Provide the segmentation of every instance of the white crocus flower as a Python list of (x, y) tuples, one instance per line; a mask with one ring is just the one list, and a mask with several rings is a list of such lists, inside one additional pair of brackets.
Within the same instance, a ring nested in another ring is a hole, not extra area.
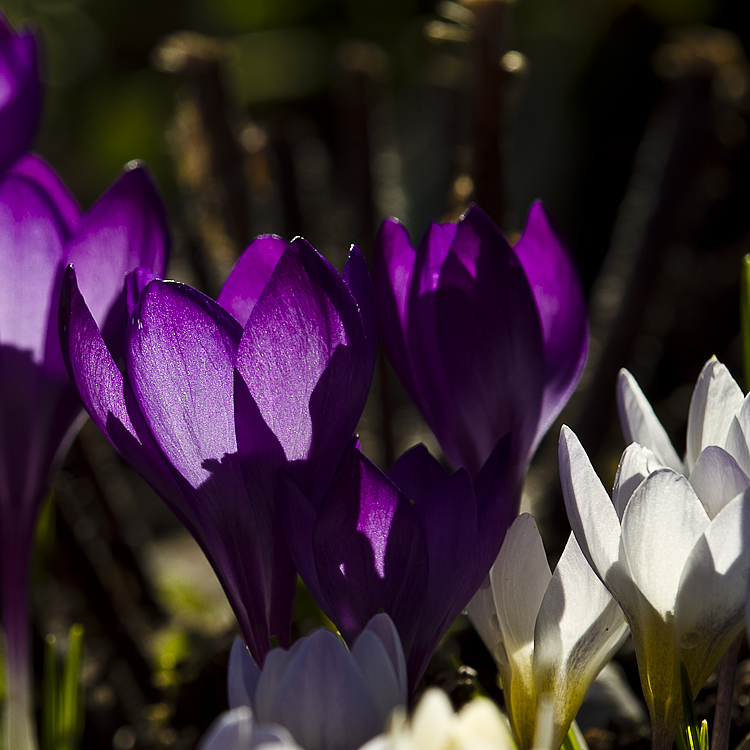
[[(583, 554), (619, 604), (630, 627), (636, 651), (643, 693), (651, 714), (654, 750), (669, 748), (682, 713), (680, 664), (684, 662), (694, 692), (700, 689), (744, 623), (744, 601), (750, 563), (750, 490), (726, 498), (725, 486), (709, 493), (709, 500), (702, 499), (685, 476), (671, 468), (659, 468), (666, 458), (640, 445), (630, 444), (621, 460), (611, 501), (576, 436), (568, 427), (562, 427), (559, 449), (560, 474), (568, 517)], [(696, 437), (687, 462), (694, 476), (708, 451), (721, 461), (721, 456)], [(715, 410), (699, 406), (704, 436), (719, 424)], [(711, 388), (706, 389), (705, 405), (712, 404)]]
[(750, 397), (745, 397), (725, 366), (713, 357), (704, 365), (694, 389), (689, 410), (685, 459), (681, 461), (651, 406), (631, 374), (625, 370), (621, 371), (618, 380), (617, 396), (621, 425), (627, 443), (638, 443), (650, 449), (659, 463), (687, 476), (704, 505), (712, 507), (723, 507), (727, 500), (750, 486)]
[(487, 698), (475, 698), (455, 713), (446, 694), (437, 688), (429, 688), (422, 697), (410, 721), (406, 720), (405, 712), (399, 712), (394, 715), (390, 731), (371, 740), (360, 750), (515, 750), (515, 745), (505, 719), (497, 707)]
[(271, 750), (301, 750), (288, 731), (281, 727), (274, 725), (260, 726), (254, 722), (252, 710), (246, 706), (241, 706), (222, 713), (210, 727), (198, 746), (198, 750), (263, 750), (267, 748)]
[[(349, 651), (339, 636), (327, 629), (318, 630), (296, 642), (289, 650), (277, 649), (270, 651), (261, 671), (240, 639), (236, 640), (230, 658), (228, 681), (229, 702), (232, 709), (242, 706), (250, 708), (256, 732), (261, 730), (275, 732), (282, 726), (304, 750), (354, 750), (384, 730), (393, 708), (406, 705), (408, 694), (406, 663), (398, 634), (388, 614), (379, 614), (372, 618)], [(213, 750), (213, 745), (207, 745), (205, 750)]]
[(544, 695), (551, 704), (553, 729), (550, 747), (560, 747), (590, 685), (627, 635), (627, 625), (620, 609), (587, 562), (572, 533), (553, 575), (533, 516), (524, 513), (511, 525), (485, 586), (479, 590), (468, 606), (469, 617), (496, 661), (502, 682), (509, 719), (519, 747), (528, 750), (540, 742), (535, 735), (539, 701)]

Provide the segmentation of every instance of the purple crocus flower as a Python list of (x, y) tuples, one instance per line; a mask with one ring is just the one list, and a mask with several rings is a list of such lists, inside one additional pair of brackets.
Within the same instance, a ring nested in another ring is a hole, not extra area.
[(124, 309), (123, 279), (126, 272), (140, 266), (157, 273), (163, 273), (170, 242), (166, 215), (155, 187), (144, 168), (137, 166), (125, 172), (85, 215), (51, 168), (40, 157), (24, 155), (0, 177), (0, 574), (3, 622), (7, 644), (7, 687), (11, 695), (6, 702), (5, 747), (26, 748), (32, 735), (28, 631), (28, 574), (33, 535), (38, 509), (46, 493), (50, 471), (63, 454), (74, 431), (70, 430), (82, 404), (67, 375), (58, 340), (58, 303), (63, 270), (70, 262), (77, 264), (82, 290), (97, 320), (107, 330), (117, 330), (114, 320)]
[[(282, 469), (315, 502), (325, 493), (362, 411), (372, 378), (375, 344), (371, 282), (361, 253), (353, 247), (343, 277), (302, 238), (288, 244), (277, 237), (261, 237), (248, 246), (215, 302), (187, 285), (152, 280), (143, 291), (126, 330), (126, 369), (122, 375), (79, 293), (73, 269), (67, 271), (61, 308), (61, 339), (71, 374), (92, 417), (117, 450), (144, 476), (195, 537), (218, 575), (239, 622), (245, 640), (255, 660), (262, 665), (273, 637), (288, 646), (296, 572), (286, 547), (277, 510)], [(145, 280), (132, 279), (135, 288)]]
[(432, 224), (416, 251), (404, 227), (395, 219), (386, 220), (379, 233), (376, 249), (374, 279), (379, 308), (380, 326), (390, 359), (399, 377), (437, 437), (449, 461), (476, 476), (499, 439), (509, 431), (513, 436), (513, 456), (516, 479), (520, 483), (536, 446), (574, 390), (584, 366), (588, 338), (584, 295), (573, 261), (540, 202), (532, 205), (523, 235), (513, 248), (489, 217), (473, 205), (457, 223)]
[(311, 594), (350, 644), (373, 616), (381, 610), (389, 614), (399, 632), (407, 663), (412, 694), (439, 640), (479, 588), (496, 557), (515, 512), (510, 440), (501, 440), (473, 482), (463, 467), (449, 476), (422, 444), (403, 455), (385, 475), (352, 444), (325, 498), (315, 507), (288, 478), (284, 518), (292, 557)]
[(36, 42), (33, 34), (29, 31), (16, 34), (0, 11), (0, 134), (0, 174), (26, 151), (35, 136), (41, 114), (42, 92), (38, 74)]

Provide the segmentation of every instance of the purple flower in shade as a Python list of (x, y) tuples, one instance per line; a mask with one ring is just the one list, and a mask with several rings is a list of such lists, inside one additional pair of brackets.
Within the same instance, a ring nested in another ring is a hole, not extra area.
[(16, 35), (0, 11), (0, 134), (0, 174), (23, 154), (30, 145), (36, 133), (41, 115), (42, 91), (38, 76), (36, 42), (33, 34), (28, 30)]
[(3, 623), (7, 644), (7, 683), (10, 696), (6, 702), (5, 747), (25, 748), (31, 732), (28, 637), (28, 567), (37, 512), (47, 490), (49, 474), (57, 459), (62, 457), (74, 431), (70, 429), (81, 408), (81, 401), (67, 374), (58, 339), (58, 304), (62, 275), (67, 263), (76, 264), (82, 289), (96, 319), (105, 331), (117, 331), (116, 317), (125, 315), (123, 284), (125, 273), (139, 266), (156, 273), (163, 273), (170, 242), (166, 215), (154, 185), (144, 168), (137, 166), (125, 172), (84, 216), (54, 171), (37, 156), (24, 155), (0, 177), (0, 573)]
[(292, 558), (311, 594), (350, 644), (373, 616), (381, 610), (390, 615), (399, 633), (407, 662), (410, 688), (413, 692), (439, 640), (479, 588), (496, 557), (515, 512), (509, 440), (501, 440), (473, 482), (463, 467), (449, 476), (421, 444), (402, 456), (385, 475), (351, 444), (327, 493), (317, 506), (309, 501), (290, 479), (286, 479), (284, 520)]
[(71, 374), (94, 421), (126, 460), (149, 482), (195, 537), (220, 578), (252, 655), (262, 665), (274, 635), (284, 647), (288, 644), (296, 573), (284, 540), (277, 508), (283, 469), (314, 503), (324, 495), (361, 414), (370, 385), (375, 355), (373, 292), (364, 259), (353, 247), (343, 277), (302, 238), (288, 244), (277, 237), (260, 237), (249, 246), (230, 275), (216, 302), (186, 285), (152, 280), (143, 290), (126, 331), (126, 366), (124, 374), (117, 368), (79, 292), (74, 271), (67, 270), (61, 307), (61, 339)]
[(449, 461), (476, 476), (499, 439), (509, 431), (513, 437), (513, 461), (519, 485), (537, 445), (571, 395), (581, 375), (587, 351), (588, 336), (584, 295), (572, 258), (540, 203), (533, 203), (523, 235), (513, 248), (496, 226), (478, 207), (472, 206), (458, 223), (432, 224), (417, 250), (412, 247), (406, 229), (395, 219), (386, 220), (380, 231), (376, 247), (374, 276), (381, 332), (393, 367), (437, 437)]

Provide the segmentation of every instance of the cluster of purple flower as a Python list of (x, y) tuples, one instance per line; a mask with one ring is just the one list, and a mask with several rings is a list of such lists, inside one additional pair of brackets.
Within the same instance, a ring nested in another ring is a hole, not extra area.
[[(348, 643), (354, 643), (378, 611), (390, 615), (404, 649), (410, 690), (416, 686), (438, 641), (483, 582), (517, 511), (522, 478), (534, 449), (576, 386), (586, 354), (587, 330), (582, 290), (568, 253), (539, 203), (532, 208), (524, 235), (514, 248), (479, 208), (473, 208), (456, 224), (434, 225), (416, 250), (398, 221), (386, 222), (377, 240), (374, 287), (361, 252), (353, 246), (342, 275), (305, 241), (259, 236), (242, 255), (216, 301), (183, 284), (161, 280), (170, 244), (165, 211), (143, 166), (129, 168), (85, 216), (50, 167), (27, 151), (42, 109), (33, 35), (16, 33), (0, 21), (0, 125), (3, 131), (0, 191), (0, 532), (2, 585), (10, 693), (27, 691), (27, 575), (33, 528), (51, 469), (67, 445), (82, 404), (116, 449), (140, 472), (196, 538), (215, 570), (232, 605), (249, 651), (260, 666), (267, 660), (272, 636), (288, 647), (297, 572)], [(396, 371), (430, 424), (456, 471), (449, 475), (421, 445), (408, 452), (385, 474), (361, 453), (353, 436), (369, 391), (376, 355), (378, 326)]]
[[(15, 33), (0, 15), (0, 602), (5, 641), (4, 747), (14, 750), (35, 748), (29, 646), (29, 564), (37, 515), (52, 472), (76, 433), (83, 407), (117, 451), (142, 475), (197, 540), (225, 589), (246, 645), (235, 645), (229, 677), (231, 711), (218, 722), (203, 747), (243, 750), (270, 743), (308, 750), (355, 750), (383, 730), (388, 715), (409, 702), (436, 646), (458, 614), (466, 610), (499, 664), (514, 739), (521, 749), (560, 746), (588, 686), (631, 628), (657, 748), (668, 747), (681, 715), (679, 665), (698, 689), (742, 626), (750, 552), (750, 403), (718, 361), (708, 362), (692, 397), (686, 461), (681, 461), (632, 376), (622, 373), (619, 394), (622, 422), (631, 446), (624, 452), (611, 501), (574, 434), (564, 427), (560, 443), (561, 480), (573, 533), (553, 575), (532, 518), (517, 517), (522, 483), (533, 453), (575, 388), (586, 358), (588, 335), (583, 291), (571, 257), (541, 204), (533, 204), (522, 236), (513, 247), (481, 209), (472, 206), (457, 223), (433, 224), (417, 249), (397, 220), (386, 220), (376, 240), (373, 281), (361, 251), (353, 246), (342, 274), (304, 240), (261, 235), (246, 248), (215, 301), (187, 285), (163, 280), (170, 244), (167, 214), (145, 168), (132, 164), (85, 215), (51, 167), (28, 150), (42, 111), (34, 37)], [(355, 431), (371, 387), (379, 333), (398, 376), (436, 435), (453, 474), (419, 445), (383, 472), (360, 452)], [(297, 574), (344, 639), (324, 630), (289, 647)], [(396, 739), (376, 738), (370, 748), (408, 745), (418, 723), (443, 722), (435, 748), (450, 744), (441, 699), (433, 694)], [(505, 724), (480, 706), (475, 711), (494, 748), (506, 742)], [(673, 537), (668, 558), (659, 545), (659, 534)]]

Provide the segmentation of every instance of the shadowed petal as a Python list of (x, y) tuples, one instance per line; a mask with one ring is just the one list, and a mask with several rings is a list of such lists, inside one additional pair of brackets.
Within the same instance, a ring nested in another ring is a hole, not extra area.
[(38, 72), (36, 43), (33, 32), (26, 30), (16, 34), (0, 13), (0, 103), (0, 173), (6, 169), (24, 152), (28, 149), (36, 134), (40, 119), (42, 103), (42, 92)]
[[(375, 297), (373, 285), (364, 256), (356, 245), (352, 245), (344, 271), (343, 276), (358, 305), (364, 330), (366, 344), (366, 380), (371, 381), (374, 370), (377, 352), (377, 331)], [(364, 409), (364, 400), (362, 406)]]
[(617, 387), (617, 400), (621, 426), (626, 443), (638, 443), (650, 449), (664, 466), (671, 468), (680, 473), (684, 472), (683, 464), (673, 447), (667, 434), (642, 391), (633, 377), (627, 370), (622, 369), (619, 373)]
[(492, 563), (490, 558), (483, 567), (482, 560), (476, 560), (478, 541), (478, 510), (472, 484), (467, 471), (461, 468), (415, 501), (414, 512), (423, 531), (427, 547), (427, 564), (428, 574), (426, 595), (419, 612), (419, 629), (414, 648), (407, 655), (412, 685), (414, 689), (441, 637), (455, 619), (465, 608)]
[(588, 329), (585, 299), (579, 275), (569, 251), (540, 202), (536, 201), (531, 207), (523, 234), (513, 249), (521, 263), (533, 292), (540, 318), (544, 343), (544, 394), (540, 419), (532, 449), (534, 449), (572, 394), (581, 376), (588, 348)]
[(732, 500), (720, 511), (700, 538), (687, 559), (680, 582), (675, 609), (675, 637), (679, 659), (685, 661), (693, 685), (703, 685), (725, 651), (744, 625), (745, 601), (750, 559), (750, 492), (746, 491)]
[(227, 682), (228, 692), (228, 700), (231, 710), (240, 706), (246, 706), (252, 708), (261, 671), (251, 656), (243, 640), (239, 637), (236, 637), (230, 652)]
[(217, 298), (217, 302), (234, 316), (243, 328), (247, 322), (253, 309), (272, 274), (279, 259), (289, 243), (282, 238), (275, 235), (261, 235), (252, 241), (240, 257), (227, 278)]
[(294, 645), (286, 659), (275, 661), (277, 650), (271, 651), (258, 685), (257, 695), (264, 698), (256, 703), (258, 721), (278, 723), (289, 729), (295, 738), (303, 747), (314, 750), (354, 750), (384, 729), (386, 717), (377, 710), (366, 678), (338, 636), (330, 631), (319, 630)]
[(414, 401), (419, 404), (418, 390), (414, 378), (411, 359), (407, 344), (407, 319), (409, 298), (417, 254), (410, 241), (407, 230), (397, 219), (389, 218), (383, 224), (378, 233), (374, 258), (374, 279), (380, 330), (386, 345), (389, 358), (402, 383)]
[(713, 519), (729, 501), (750, 487), (750, 480), (745, 473), (741, 470), (732, 456), (720, 447), (710, 446), (700, 454), (690, 477), (690, 483), (704, 506), (709, 518)]
[(422, 496), (436, 485), (445, 480), (448, 476), (440, 463), (431, 455), (425, 445), (420, 443), (401, 455), (386, 473), (389, 478), (407, 497), (413, 500)]
[(447, 455), (455, 466), (465, 466), (472, 476), (476, 475), (502, 435), (512, 432), (515, 463), (521, 477), (530, 458), (539, 422), (544, 382), (544, 353), (541, 326), (534, 297), (521, 265), (497, 227), (477, 208), (473, 206), (458, 226), (451, 248), (442, 267), (434, 302), (434, 336), (439, 356), (431, 360), (440, 363), (448, 392), (440, 394), (441, 401), (432, 401), (430, 409), (438, 413), (449, 400), (457, 411), (449, 434), (437, 434)]
[(406, 664), (398, 633), (390, 617), (384, 613), (380, 613), (371, 619), (364, 631), (358, 637), (351, 651), (351, 655), (364, 674), (378, 713), (386, 718), (397, 705), (406, 705), (409, 697)]
[(407, 657), (421, 615), (427, 586), (428, 552), (424, 535), (412, 505), (373, 464), (352, 447), (347, 453), (326, 497), (320, 507), (313, 534), (313, 550), (318, 579), (324, 598), (335, 615), (334, 620), (346, 638), (352, 639), (381, 608), (390, 615), (398, 629)]

